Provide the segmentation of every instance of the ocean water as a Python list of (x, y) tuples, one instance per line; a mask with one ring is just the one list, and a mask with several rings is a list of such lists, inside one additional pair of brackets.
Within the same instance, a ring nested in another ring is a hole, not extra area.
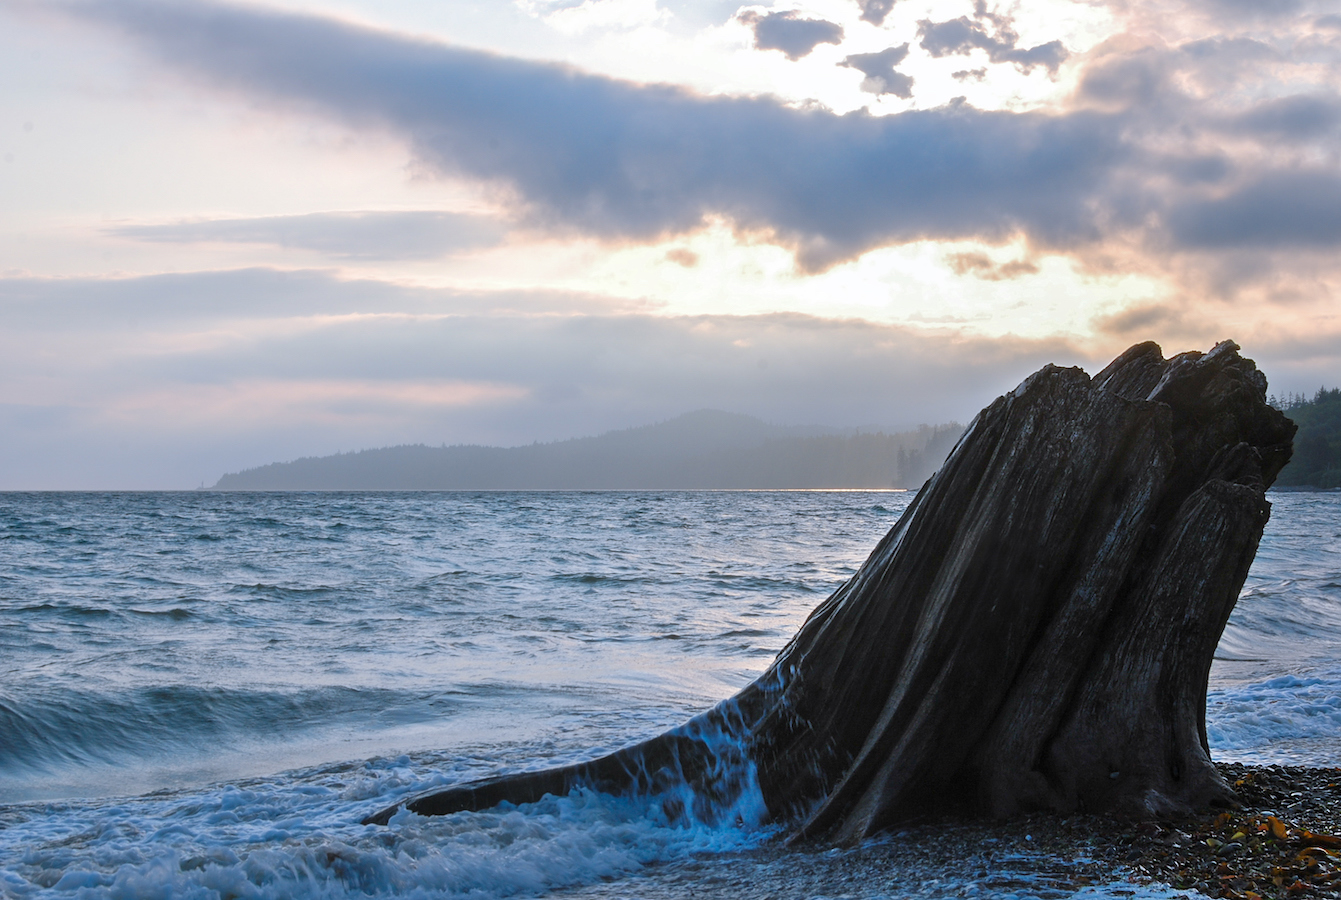
[[(660, 897), (722, 894), (722, 872), (736, 872), (793, 896), (1056, 896), (1025, 861), (998, 860), (992, 873), (915, 873), (855, 884), (785, 887), (800, 858), (780, 849), (749, 803), (719, 824), (666, 820), (659, 803), (582, 793), (522, 807), (428, 819), (402, 812), (386, 828), (358, 824), (364, 815), (431, 788), (490, 774), (573, 761), (655, 735), (728, 696), (761, 673), (811, 609), (854, 572), (913, 496), (897, 492), (361, 494), (226, 494), (192, 493), (0, 494), (0, 897), (216, 898), (601, 896)], [(1212, 671), (1207, 730), (1217, 759), (1341, 765), (1341, 494), (1273, 494), (1274, 515)], [(1115, 883), (1085, 889), (1089, 896), (1177, 896), (1163, 888)]]

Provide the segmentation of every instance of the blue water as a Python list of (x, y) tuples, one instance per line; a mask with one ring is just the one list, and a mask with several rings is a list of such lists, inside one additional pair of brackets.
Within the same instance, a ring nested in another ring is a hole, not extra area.
[[(730, 694), (759, 674), (812, 608), (850, 575), (898, 517), (912, 495), (881, 492), (396, 494), (225, 494), (219, 493), (0, 494), (0, 896), (178, 897), (509, 896), (627, 884), (631, 896), (657, 895), (647, 875), (715, 855), (747, 854), (769, 838), (768, 829), (665, 822), (657, 805), (581, 794), (524, 808), (430, 819), (403, 814), (388, 829), (356, 824), (369, 812), (431, 787), (500, 771), (570, 761), (659, 733)], [(1207, 727), (1218, 759), (1337, 765), (1341, 755), (1341, 495), (1275, 493), (1273, 520), (1213, 668)]]

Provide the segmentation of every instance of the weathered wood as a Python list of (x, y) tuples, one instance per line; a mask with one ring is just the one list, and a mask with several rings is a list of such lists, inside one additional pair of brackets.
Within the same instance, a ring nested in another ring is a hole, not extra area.
[[(1205, 354), (1189, 352), (1165, 361), (1154, 343), (1134, 346), (1092, 379), (1080, 370), (1047, 366), (979, 413), (952, 453), (856, 575), (816, 609), (766, 673), (734, 698), (658, 738), (579, 765), (476, 782), (410, 801), (409, 809), (427, 815), (529, 801), (578, 788), (663, 795), (686, 814), (709, 820), (757, 785), (770, 817), (789, 822), (795, 835), (849, 841), (949, 804), (996, 816), (1028, 809), (1111, 811), (1159, 815), (1231, 801), (1232, 793), (1210, 763), (1204, 724), (1206, 685), (1212, 654), (1247, 573), (1268, 515), (1264, 491), (1289, 458), (1294, 425), (1265, 402), (1266, 379), (1226, 341)], [(385, 824), (395, 807), (366, 820)]]

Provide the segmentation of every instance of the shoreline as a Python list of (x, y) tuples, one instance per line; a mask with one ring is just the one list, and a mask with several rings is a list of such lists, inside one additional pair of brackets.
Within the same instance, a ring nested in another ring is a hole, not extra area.
[(1127, 862), (1138, 875), (1175, 886), (1191, 888), (1211, 897), (1254, 898), (1341, 896), (1341, 767), (1265, 766), (1219, 763), (1218, 767), (1233, 786), (1241, 801), (1240, 808), (1163, 823), (1143, 823), (1129, 828)]
[(1032, 814), (1002, 821), (947, 819), (898, 829), (846, 849), (817, 844), (788, 847), (774, 840), (746, 852), (702, 855), (686, 862), (658, 866), (606, 883), (555, 890), (548, 895), (563, 898), (677, 900), (693, 897), (727, 896), (740, 900), (779, 900), (791, 897), (866, 899), (1023, 896), (1061, 899), (1083, 892), (1092, 897), (1163, 897), (1175, 890), (1234, 900), (1290, 900), (1341, 895), (1341, 767), (1256, 766), (1219, 762), (1218, 767), (1240, 796), (1240, 809), (1214, 810), (1179, 820), (1141, 821), (1094, 815)]
[[(947, 848), (963, 852), (960, 842), (993, 842), (999, 856), (1030, 860), (1040, 886), (1067, 892), (1118, 880), (1189, 890), (1210, 897), (1245, 898), (1341, 897), (1341, 768), (1216, 763), (1239, 797), (1240, 808), (1209, 811), (1181, 819), (1142, 821), (1103, 816), (1034, 814), (998, 823), (970, 822), (931, 824), (893, 834), (900, 841), (911, 838), (916, 845), (937, 844), (936, 831), (948, 825), (954, 837)], [(941, 868), (952, 868), (955, 851), (942, 857)]]

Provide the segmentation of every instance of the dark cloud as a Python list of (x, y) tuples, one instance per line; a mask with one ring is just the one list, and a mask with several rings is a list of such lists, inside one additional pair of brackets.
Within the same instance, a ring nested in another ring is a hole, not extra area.
[(488, 216), (429, 211), (398, 212), (342, 212), (284, 216), (186, 221), (155, 225), (124, 225), (107, 229), (111, 234), (143, 241), (174, 243), (234, 243), (263, 244), (317, 251), (337, 258), (380, 259), (427, 259), (498, 244), (506, 234), (504, 224)]
[(918, 24), (920, 47), (936, 58), (953, 55), (966, 55), (977, 49), (985, 50), (992, 63), (1012, 63), (1025, 73), (1040, 65), (1053, 74), (1070, 55), (1060, 41), (1052, 41), (1026, 49), (1017, 47), (1019, 37), (1001, 17), (991, 16), (999, 23), (995, 35), (990, 34), (985, 25), (966, 17), (938, 23), (921, 19)]
[[(1292, 64), (1294, 52), (1288, 48), (1293, 39), (1278, 39), (1258, 40), (1253, 38), (1216, 36), (1184, 43), (1171, 50), (1154, 51), (1167, 57), (1170, 68), (1179, 71), (1181, 83), (1169, 86), (1174, 93), (1187, 92), (1200, 96), (1214, 106), (1218, 100), (1232, 100), (1237, 104), (1247, 103), (1249, 97), (1272, 96), (1281, 92), (1277, 76)], [(1237, 97), (1231, 91), (1242, 91)]]
[(952, 73), (952, 77), (956, 80), (962, 81), (971, 80), (980, 82), (984, 80), (987, 74), (987, 68), (979, 68), (970, 70), (959, 70)]
[(1257, 62), (1283, 60), (1280, 51), (1267, 42), (1247, 37), (1231, 37), (1215, 36), (1183, 43), (1177, 47), (1178, 54), (1201, 60), (1217, 60), (1229, 66), (1241, 66)]
[(1146, 304), (1129, 308), (1115, 314), (1102, 317), (1095, 324), (1101, 332), (1123, 336), (1134, 341), (1141, 339), (1140, 335), (1145, 335), (1157, 330), (1166, 330), (1171, 326), (1181, 325), (1182, 314), (1180, 310), (1162, 304)]
[[(634, 84), (550, 64), (501, 57), (321, 18), (189, 0), (73, 0), (61, 8), (120, 29), (164, 62), (211, 87), (403, 136), (425, 170), (495, 184), (526, 226), (617, 241), (654, 241), (696, 230), (710, 217), (723, 216), (744, 232), (792, 249), (802, 270), (816, 271), (876, 247), (923, 239), (1028, 240), (1032, 253), (1092, 249), (1109, 234), (1125, 233), (1160, 253), (1248, 245), (1272, 248), (1331, 246), (1332, 221), (1324, 204), (1336, 176), (1324, 161), (1304, 176), (1295, 170), (1307, 160), (1323, 160), (1339, 114), (1335, 91), (1278, 97), (1243, 110), (1209, 89), (1186, 87), (1281, 65), (1284, 51), (1266, 41), (1211, 38), (1174, 47), (1113, 40), (1088, 58), (1071, 112), (981, 111), (962, 103), (880, 117), (790, 107), (773, 98), (707, 97), (673, 86)], [(1007, 18), (978, 6), (973, 18), (923, 24), (921, 44), (936, 56), (982, 49), (997, 60), (1051, 66), (1062, 59), (1060, 44), (1022, 50)], [(376, 230), (392, 220), (313, 221), (266, 239), (353, 249), (338, 233), (312, 239), (320, 228)], [(847, 65), (884, 80), (889, 93), (905, 86), (890, 81), (905, 47), (848, 57)], [(1240, 163), (1235, 145), (1209, 152), (1203, 136), (1227, 132), (1251, 136), (1275, 154)], [(446, 246), (441, 222), (421, 221), (426, 246)], [(202, 226), (259, 236), (262, 223)]]
[(739, 20), (750, 26), (754, 32), (756, 48), (763, 50), (774, 49), (782, 51), (789, 59), (795, 61), (807, 55), (821, 43), (840, 44), (845, 34), (840, 25), (823, 20), (801, 18), (795, 11), (760, 14), (751, 10), (739, 15)]
[(861, 20), (866, 21), (877, 26), (882, 25), (885, 19), (895, 4), (896, 0), (856, 0), (862, 11), (860, 16)]
[(1341, 98), (1333, 95), (1298, 95), (1266, 101), (1230, 119), (1229, 130), (1244, 135), (1262, 135), (1292, 139), (1313, 139), (1325, 136), (1334, 131), (1341, 122)]
[(1078, 95), (1084, 101), (1111, 109), (1128, 109), (1138, 106), (1147, 111), (1161, 106), (1177, 95), (1168, 89), (1169, 78), (1174, 69), (1174, 63), (1169, 53), (1157, 48), (1146, 47), (1127, 52), (1110, 54), (1101, 57), (1084, 70), (1078, 89)]
[(846, 57), (840, 65), (856, 69), (866, 76), (861, 85), (862, 90), (878, 95), (891, 94), (906, 99), (912, 98), (913, 78), (905, 74), (895, 71), (895, 67), (905, 59), (909, 51), (909, 44), (905, 44), (874, 53), (857, 54)]
[(1303, 3), (1298, 0), (1199, 0), (1208, 11), (1241, 19), (1268, 19), (1293, 15), (1303, 7)]
[(771, 98), (703, 97), (676, 87), (635, 85), (554, 65), (512, 59), (407, 38), (326, 19), (211, 3), (90, 0), (63, 8), (122, 29), (163, 61), (208, 83), (337, 117), (358, 127), (382, 127), (406, 136), (423, 164), (440, 172), (500, 183), (520, 198), (532, 225), (576, 230), (612, 239), (650, 240), (698, 228), (707, 215), (718, 214), (793, 249), (802, 268), (820, 268), (879, 246), (927, 237), (1004, 237), (1024, 231), (1043, 245), (1069, 246), (1098, 236), (1093, 214), (1113, 167), (1127, 156), (1118, 121), (1101, 115), (988, 112), (960, 106), (882, 117), (790, 108)]
[[(1100, 47), (1083, 70), (1076, 96), (1082, 105), (1119, 114), (1161, 144), (1184, 142), (1189, 146), (1206, 145), (1203, 136), (1220, 145), (1219, 135), (1243, 136), (1284, 151), (1307, 142), (1323, 143), (1341, 124), (1341, 95), (1316, 86), (1309, 93), (1298, 93), (1300, 80), (1290, 67), (1302, 61), (1272, 45), (1258, 40), (1209, 38), (1172, 47), (1160, 44)], [(1225, 158), (1233, 150), (1220, 150), (1213, 154)], [(1246, 102), (1253, 94), (1270, 98)], [(1305, 64), (1315, 63), (1304, 50)]]
[(1333, 171), (1304, 170), (1272, 173), (1219, 198), (1187, 202), (1173, 207), (1167, 217), (1168, 230), (1180, 246), (1204, 249), (1253, 248), (1279, 249), (1288, 248), (1320, 249), (1341, 246), (1341, 178)]
[(1179, 184), (1189, 186), (1221, 183), (1233, 173), (1234, 168), (1230, 160), (1222, 154), (1163, 155), (1152, 154), (1149, 159), (1151, 170), (1171, 176)]

